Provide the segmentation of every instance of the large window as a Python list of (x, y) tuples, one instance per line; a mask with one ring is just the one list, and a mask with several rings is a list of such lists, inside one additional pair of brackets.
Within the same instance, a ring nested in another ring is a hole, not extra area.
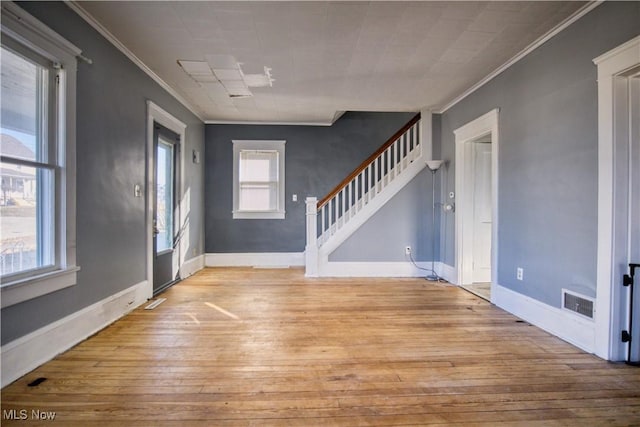
[(3, 2), (2, 11), (0, 61), (1, 74), (0, 147), (0, 275), (3, 307), (10, 305), (72, 285), (76, 283), (75, 238), (75, 94), (76, 56), (79, 50), (14, 4)]
[(49, 62), (32, 52), (17, 48), (12, 51), (4, 43), (1, 49), (0, 60), (2, 74), (0, 148), (1, 157), (0, 170), (1, 181), (0, 196), (0, 225), (3, 231), (0, 240), (0, 273), (3, 278), (37, 269), (48, 269), (55, 265), (55, 237), (54, 233), (55, 209), (54, 195), (55, 187), (55, 157), (50, 126), (51, 102), (55, 97), (55, 70)]
[(239, 219), (281, 219), (285, 218), (284, 201), (284, 153), (285, 141), (243, 140), (233, 140), (234, 160), (234, 202), (233, 217)]

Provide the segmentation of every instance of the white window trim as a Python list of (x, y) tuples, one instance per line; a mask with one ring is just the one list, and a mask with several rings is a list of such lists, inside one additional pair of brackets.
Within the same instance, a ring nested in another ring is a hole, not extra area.
[[(285, 219), (285, 140), (232, 140), (233, 146), (233, 209), (232, 214), (234, 219)], [(253, 211), (239, 210), (239, 158), (241, 150), (269, 150), (278, 151), (278, 167), (279, 171), (278, 184), (278, 209), (271, 211)]]
[(77, 58), (82, 51), (12, 2), (2, 2), (2, 19), (0, 26), (2, 37), (10, 38), (61, 66), (60, 76), (59, 97), (57, 107), (58, 119), (55, 136), (57, 143), (57, 178), (60, 182), (56, 190), (56, 234), (59, 238), (56, 249), (60, 255), (60, 261), (55, 270), (38, 275), (19, 279), (1, 285), (1, 308), (6, 307), (62, 289), (76, 284), (78, 267), (76, 263), (76, 152), (75, 148), (76, 130), (76, 86)]

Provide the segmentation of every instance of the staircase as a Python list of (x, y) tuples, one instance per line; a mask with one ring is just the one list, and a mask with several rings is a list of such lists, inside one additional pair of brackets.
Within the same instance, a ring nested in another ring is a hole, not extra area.
[(420, 114), (418, 114), (350, 174), (327, 195), (319, 201), (314, 197), (307, 197), (306, 202), (306, 221), (305, 276), (310, 277), (321, 277), (330, 275), (329, 268), (329, 255), (370, 218), (421, 171), (426, 165), (423, 159), (422, 146), (420, 138)]

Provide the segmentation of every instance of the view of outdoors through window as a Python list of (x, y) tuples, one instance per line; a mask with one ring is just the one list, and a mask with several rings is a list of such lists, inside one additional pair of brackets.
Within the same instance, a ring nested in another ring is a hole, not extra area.
[(48, 70), (40, 65), (8, 50), (3, 46), (1, 52), (1, 109), (0, 152), (2, 159), (0, 166), (0, 275), (4, 276), (53, 264), (52, 200), (53, 168), (47, 164), (46, 145), (47, 126)]
[(239, 206), (240, 210), (253, 211), (273, 211), (278, 209), (278, 151), (266, 151), (242, 150), (240, 154), (239, 177)]
[(156, 191), (156, 228), (157, 232), (156, 241), (156, 251), (159, 252), (173, 248), (173, 212), (174, 200), (173, 181), (174, 183), (173, 168), (174, 148), (173, 144), (160, 140), (157, 147), (157, 168)]

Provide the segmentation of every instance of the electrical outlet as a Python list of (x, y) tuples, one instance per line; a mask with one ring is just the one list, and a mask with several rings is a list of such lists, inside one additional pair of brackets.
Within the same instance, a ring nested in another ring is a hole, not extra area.
[(406, 246), (405, 249), (405, 255), (410, 255), (411, 253), (411, 246)]
[(516, 276), (517, 280), (523, 281), (523, 268), (519, 267), (518, 267), (516, 271)]

